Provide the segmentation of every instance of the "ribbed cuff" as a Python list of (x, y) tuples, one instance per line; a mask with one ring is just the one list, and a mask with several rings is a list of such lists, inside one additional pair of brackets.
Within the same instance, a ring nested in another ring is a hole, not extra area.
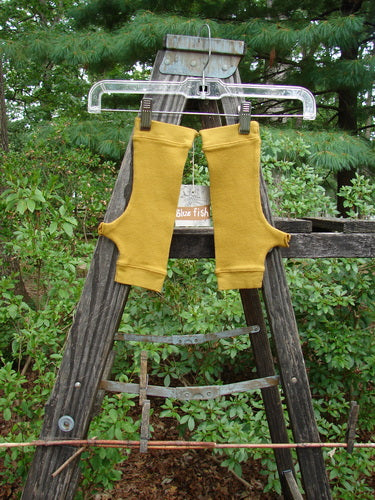
[(190, 148), (195, 137), (199, 135), (196, 130), (186, 127), (169, 123), (154, 121), (152, 121), (150, 130), (140, 130), (140, 118), (135, 118), (135, 125), (133, 139), (149, 139), (169, 143), (175, 144), (182, 147), (186, 147)]
[(160, 293), (167, 273), (151, 269), (130, 266), (124, 265), (126, 266), (117, 265), (116, 268), (115, 281), (119, 283), (146, 288)]
[(261, 288), (263, 279), (264, 271), (257, 271), (245, 270), (241, 271), (230, 270), (226, 271), (216, 271), (215, 275), (216, 274), (218, 282), (218, 290), (239, 289), (246, 289)]
[(214, 149), (226, 146), (224, 145), (240, 142), (252, 141), (257, 138), (260, 142), (259, 125), (257, 121), (251, 121), (249, 134), (239, 134), (239, 124), (235, 124), (207, 129), (200, 130), (200, 134), (202, 138), (202, 145), (204, 150)]

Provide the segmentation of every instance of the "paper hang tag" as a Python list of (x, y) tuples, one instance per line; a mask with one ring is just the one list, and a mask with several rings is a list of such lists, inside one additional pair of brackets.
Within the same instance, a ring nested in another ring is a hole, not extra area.
[(180, 226), (211, 226), (210, 211), (210, 194), (208, 186), (196, 185), (181, 185), (180, 194), (176, 215), (175, 226), (179, 227)]

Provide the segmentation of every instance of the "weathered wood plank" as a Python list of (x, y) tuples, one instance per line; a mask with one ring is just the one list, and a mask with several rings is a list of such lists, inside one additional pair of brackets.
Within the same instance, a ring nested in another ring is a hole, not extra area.
[[(258, 377), (265, 377), (276, 374), (271, 350), (268, 337), (258, 290), (253, 290), (241, 290), (241, 298), (246, 321), (247, 325), (259, 325), (259, 332), (250, 334), (249, 336), (254, 355)], [(276, 386), (261, 390), (261, 392), (272, 442), (288, 442), (288, 438), (284, 413), (282, 407), (279, 390)], [(283, 472), (288, 469), (294, 471), (294, 466), (290, 450), (280, 450), (274, 449), (274, 454), (280, 480), (282, 492), (285, 500), (291, 500), (290, 492)], [(221, 119), (217, 116), (203, 118), (203, 126), (209, 128), (221, 125)], [(200, 109), (209, 112), (217, 112), (218, 108), (217, 103), (205, 101), (205, 105), (201, 103)], [(213, 231), (210, 243), (213, 249)]]
[(171, 243), (169, 258), (215, 258), (215, 253), (213, 232), (213, 228), (205, 227), (194, 227), (186, 228), (184, 227), (174, 228), (174, 232)]
[(335, 231), (347, 233), (375, 233), (375, 220), (354, 219), (334, 218), (325, 218), (307, 217), (303, 218), (311, 222), (314, 230), (322, 230)]
[[(375, 233), (365, 233), (361, 234), (349, 233), (292, 233), (292, 236), (289, 247), (280, 249), (282, 258), (371, 258), (375, 257)], [(170, 250), (170, 258), (214, 258), (215, 256), (213, 233), (214, 229), (210, 227), (202, 227), (190, 228), (181, 227), (175, 228)]]
[[(280, 250), (276, 248), (268, 254), (266, 261), (266, 270), (263, 282), (263, 294), (270, 326), (275, 342), (283, 387), (286, 399), (293, 435), (296, 442), (302, 442), (306, 439), (310, 442), (320, 442), (319, 435), (313, 410), (310, 390), (296, 322), (281, 256)], [(331, 496), (322, 451), (315, 449), (299, 449), (298, 456), (303, 484), (307, 500), (329, 500)], [(263, 177), (261, 175), (261, 197), (264, 215), (273, 226), (273, 220), (266, 187)], [(226, 99), (223, 103), (224, 111), (230, 113), (237, 109), (238, 103), (235, 99)], [(238, 71), (236, 76), (240, 82)]]
[[(45, 411), (41, 439), (50, 439), (85, 438), (89, 427), (100, 381), (112, 348), (114, 335), (118, 328), (130, 288), (114, 281), (117, 252), (115, 245), (108, 239), (101, 237), (98, 241), (72, 327), (70, 331), (57, 379)], [(53, 479), (51, 475), (71, 454), (65, 447), (38, 447), (34, 455), (22, 496), (24, 500), (36, 499), (41, 500), (72, 499), (79, 479), (78, 457)], [(132, 185), (132, 145), (130, 140), (114, 189), (105, 219), (107, 221), (113, 220), (122, 213), (130, 196)], [(160, 109), (172, 109), (178, 111), (183, 109), (185, 101), (181, 96), (160, 96), (155, 98)], [(68, 432), (60, 431), (58, 423), (60, 418), (67, 415), (74, 419), (74, 428)], [(178, 123), (179, 115), (165, 115), (163, 120)], [(155, 62), (155, 68), (159, 67), (162, 54), (158, 53)], [(153, 76), (162, 80), (161, 75)]]
[(308, 220), (288, 218), (274, 217), (274, 224), (276, 228), (285, 232), (292, 233), (308, 233), (312, 232), (312, 222)]
[[(98, 242), (84, 288), (67, 341), (65, 351), (53, 391), (45, 408), (45, 415), (40, 439), (51, 439), (82, 438), (86, 437), (97, 392), (98, 383), (102, 376), (113, 342), (113, 334), (117, 329), (129, 291), (129, 287), (113, 282), (117, 252), (111, 242), (101, 238)], [(49, 448), (37, 447), (23, 492), (24, 500), (36, 499), (45, 500), (73, 498), (79, 475), (77, 471), (78, 458), (66, 467), (60, 474), (52, 479), (51, 474), (69, 458), (69, 452), (56, 447)], [(126, 156), (120, 176), (115, 193), (116, 207), (118, 198), (124, 200), (125, 187), (130, 178), (129, 166), (130, 160), (130, 151)], [(74, 421), (74, 427), (69, 433), (59, 429), (59, 419), (63, 416), (71, 416)], [(116, 212), (111, 203), (110, 210)]]
[[(240, 291), (242, 303), (247, 324), (257, 324), (259, 327), (259, 332), (250, 334), (249, 336), (254, 356), (258, 376), (262, 377), (275, 374), (275, 370), (272, 353), (268, 337), (258, 290), (254, 289), (245, 289)], [(271, 439), (273, 443), (289, 443), (286, 424), (279, 391), (277, 387), (261, 390)], [(288, 500), (292, 499), (284, 474), (284, 470), (289, 470), (294, 472), (294, 465), (290, 450), (282, 449), (274, 449), (274, 454), (284, 498)]]
[(375, 233), (311, 233), (309, 234), (292, 234), (292, 236), (289, 248), (284, 248), (280, 249), (281, 256), (285, 258), (369, 258), (375, 257)]
[[(286, 280), (285, 272), (281, 273), (282, 263), (280, 250), (276, 249), (267, 255), (266, 270), (263, 282), (263, 294), (271, 330), (274, 338), (278, 361), (293, 434), (295, 442), (320, 442), (320, 439), (313, 410), (310, 390), (297, 327), (289, 291)], [(331, 497), (322, 451), (315, 449), (299, 449), (297, 453), (305, 492), (307, 499), (330, 499)]]

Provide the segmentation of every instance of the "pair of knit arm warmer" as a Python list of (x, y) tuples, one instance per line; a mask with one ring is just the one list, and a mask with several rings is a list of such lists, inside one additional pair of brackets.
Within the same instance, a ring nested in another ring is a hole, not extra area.
[[(99, 233), (112, 240), (117, 246), (119, 253), (116, 265), (115, 282), (142, 287), (160, 292), (164, 282), (183, 172), (188, 152), (198, 132), (190, 128), (161, 122), (152, 121), (151, 130), (140, 130), (140, 118), (136, 118), (133, 138), (133, 185), (129, 203), (122, 215), (112, 222), (99, 224)], [(230, 289), (258, 288), (262, 286), (265, 258), (269, 250), (276, 246), (287, 247), (291, 236), (271, 226), (265, 218), (261, 207), (259, 178), (260, 148), (259, 126), (257, 122), (251, 122), (250, 134), (239, 134), (238, 124), (201, 130), (203, 150), (207, 158), (210, 178), (210, 192), (214, 230), (216, 273), (219, 290)]]

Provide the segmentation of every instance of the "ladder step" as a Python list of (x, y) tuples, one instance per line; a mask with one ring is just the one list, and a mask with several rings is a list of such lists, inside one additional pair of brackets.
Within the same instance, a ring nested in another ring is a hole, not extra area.
[[(245, 392), (272, 387), (279, 384), (279, 376), (275, 375), (251, 380), (218, 386), (177, 387), (170, 387), (147, 385), (147, 396), (154, 396), (158, 397), (171, 398), (184, 401), (191, 400), (208, 400), (229, 394)], [(100, 388), (107, 391), (120, 393), (121, 392), (132, 394), (139, 394), (141, 385), (133, 383), (128, 383), (106, 380), (102, 380), (100, 384)]]
[(180, 335), (165, 336), (151, 335), (125, 334), (127, 333), (118, 332), (115, 336), (115, 340), (144, 342), (155, 343), (163, 343), (177, 345), (193, 345), (225, 338), (230, 338), (245, 334), (258, 333), (261, 328), (257, 325), (250, 326), (216, 333), (204, 334)]

